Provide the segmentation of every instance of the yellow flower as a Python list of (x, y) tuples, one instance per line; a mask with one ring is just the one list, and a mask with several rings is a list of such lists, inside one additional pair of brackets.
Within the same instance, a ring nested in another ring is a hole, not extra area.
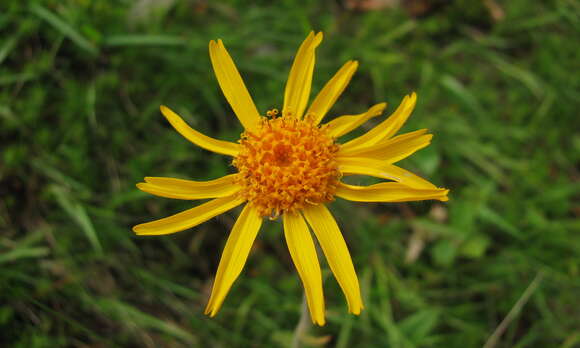
[[(435, 199), (446, 202), (448, 190), (439, 187), (393, 164), (429, 145), (432, 136), (425, 129), (394, 136), (410, 115), (416, 103), (416, 94), (407, 95), (392, 115), (366, 133), (343, 144), (336, 143), (336, 139), (356, 128), (369, 119), (381, 115), (386, 103), (377, 104), (362, 114), (341, 116), (323, 125), (319, 123), (344, 90), (359, 65), (356, 61), (348, 61), (321, 90), (307, 109), (315, 60), (315, 50), (322, 40), (322, 33), (311, 32), (299, 48), (287, 80), (281, 116), (276, 109), (266, 112), (267, 117), (260, 115), (239, 73), (221, 40), (209, 42), (210, 57), (219, 84), (226, 98), (245, 130), (237, 143), (213, 139), (192, 129), (175, 112), (161, 105), (161, 111), (175, 129), (189, 141), (207, 150), (233, 157), (232, 163), (238, 172), (212, 181), (202, 182), (159, 177), (146, 177), (144, 183), (136, 184), (139, 189), (158, 196), (187, 200), (212, 199), (189, 210), (158, 220), (134, 226), (133, 231), (139, 235), (165, 235), (189, 229), (246, 202), (225, 245), (205, 314), (216, 315), (233, 283), (241, 272), (264, 217), (276, 218), (282, 216), (285, 238), (292, 258), (303, 284), (312, 321), (320, 326), (326, 324), (321, 272), (315, 246), (310, 230), (314, 232), (331, 269), (344, 293), (351, 313), (358, 315), (364, 309), (358, 281), (347, 246), (336, 222), (326, 206), (337, 197), (359, 202), (398, 202)], [(348, 185), (340, 181), (343, 176), (363, 174), (389, 181), (367, 186)]]

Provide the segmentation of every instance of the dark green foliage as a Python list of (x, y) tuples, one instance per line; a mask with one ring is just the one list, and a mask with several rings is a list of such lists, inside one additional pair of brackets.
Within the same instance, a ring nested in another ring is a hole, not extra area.
[(427, 12), (414, 19), (402, 7), (357, 13), (333, 1), (311, 2), (299, 7), (292, 1), (271, 2), (139, 1), (37, 1), (3, 0), (0, 6), (0, 346), (13, 347), (249, 347), (288, 345), (299, 318), (302, 288), (286, 249), (279, 221), (266, 223), (245, 269), (215, 319), (202, 315), (223, 246), (238, 211), (231, 212), (191, 230), (163, 237), (135, 237), (130, 229), (134, 224), (163, 217), (190, 207), (193, 203), (162, 199), (139, 192), (134, 185), (145, 176), (169, 176), (203, 180), (233, 172), (227, 158), (198, 149), (171, 129), (157, 109), (162, 103), (174, 108), (195, 128), (215, 138), (236, 141), (241, 128), (217, 86), (206, 49), (210, 39), (223, 38), (261, 111), (281, 105), (286, 76), (297, 47), (311, 28), (324, 31), (325, 40), (318, 50), (314, 92), (348, 59), (359, 59), (361, 68), (330, 116), (358, 113), (379, 102), (387, 101), (392, 112), (404, 95), (416, 90), (420, 101), (405, 130), (428, 128), (436, 135), (432, 145), (401, 164), (451, 191), (449, 203), (366, 204), (338, 201), (331, 206), (349, 244), (363, 289), (366, 309), (360, 317), (348, 316), (344, 296), (324, 265), (328, 325), (310, 330), (305, 344), (344, 347), (482, 347), (537, 275), (542, 280), (520, 312), (515, 314), (495, 347), (574, 347), (580, 344), (580, 225), (579, 221), (580, 103), (580, 3), (576, 0), (537, 1), (515, 0), (501, 2), (505, 17), (495, 21), (481, 1), (436, 2)]

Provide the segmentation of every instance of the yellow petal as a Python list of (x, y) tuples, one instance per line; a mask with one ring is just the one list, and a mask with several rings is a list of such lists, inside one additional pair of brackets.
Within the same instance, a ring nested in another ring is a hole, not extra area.
[(358, 66), (358, 61), (348, 61), (339, 70), (327, 83), (319, 93), (312, 103), (307, 113), (308, 117), (311, 117), (315, 124), (319, 123), (343, 92), (349, 83)]
[(331, 269), (344, 293), (346, 297), (350, 313), (358, 315), (363, 308), (363, 306), (358, 279), (346, 243), (334, 218), (324, 204), (309, 206), (303, 211), (304, 215), (315, 234)]
[(209, 44), (209, 50), (211, 62), (217, 79), (223, 93), (233, 110), (245, 129), (252, 129), (260, 122), (260, 115), (235, 65), (231, 57), (228, 53), (221, 39), (216, 42), (212, 39)]
[(213, 180), (204, 182), (162, 177), (145, 177), (145, 183), (138, 183), (137, 186), (142, 191), (155, 195), (168, 198), (189, 200), (215, 198), (230, 196), (240, 190), (240, 186), (234, 182), (238, 174), (232, 174)]
[(240, 152), (240, 145), (235, 143), (215, 139), (202, 134), (189, 127), (181, 117), (167, 107), (162, 105), (160, 109), (163, 114), (174, 128), (178, 132), (184, 137), (193, 143), (207, 150), (217, 153), (226, 155), (235, 156)]
[(384, 161), (388, 163), (394, 163), (403, 159), (411, 155), (415, 152), (429, 145), (433, 136), (432, 134), (424, 134), (428, 130), (425, 129), (400, 135), (396, 137), (377, 144), (365, 147), (359, 147), (354, 149), (345, 149), (341, 147), (339, 150), (338, 155), (339, 160), (346, 157), (351, 158), (355, 157), (362, 158), (366, 158)]
[(356, 115), (347, 115), (338, 117), (331, 121), (326, 124), (327, 130), (329, 136), (337, 138), (355, 129), (361, 125), (369, 119), (380, 115), (386, 107), (388, 105), (385, 103), (381, 103), (373, 106), (364, 113)]
[(312, 321), (321, 326), (325, 324), (324, 309), (324, 303), (321, 272), (314, 243), (307, 225), (302, 216), (297, 213), (285, 213), (283, 216), (284, 232), (289, 251), (303, 284)]
[(392, 180), (413, 188), (435, 189), (436, 186), (424, 179), (406, 170), (395, 165), (371, 159), (352, 157), (350, 158), (339, 158), (338, 162), (339, 166), (339, 169), (343, 175), (367, 175), (385, 179)]
[(409, 96), (405, 96), (402, 102), (392, 115), (391, 115), (384, 121), (366, 133), (342, 145), (344, 149), (353, 150), (362, 147), (373, 145), (391, 137), (398, 132), (410, 115), (414, 108), (416, 103), (416, 94), (413, 93)]
[(342, 198), (353, 201), (368, 202), (404, 202), (409, 201), (432, 200), (448, 201), (447, 195), (449, 190), (441, 188), (429, 189), (425, 189), (411, 188), (402, 184), (394, 182), (388, 182), (367, 186), (357, 186), (339, 183), (335, 195)]
[(234, 225), (224, 248), (218, 268), (211, 295), (204, 313), (212, 317), (216, 315), (232, 285), (240, 274), (245, 264), (255, 239), (262, 223), (262, 219), (254, 208), (248, 203), (242, 211), (239, 217)]
[(169, 234), (185, 230), (191, 228), (227, 211), (243, 203), (245, 199), (234, 196), (228, 196), (230, 197), (217, 198), (177, 214), (164, 218), (150, 222), (137, 225), (133, 227), (133, 231), (139, 235), (162, 235)]
[(321, 32), (315, 35), (312, 31), (301, 45), (297, 53), (290, 71), (287, 83), (285, 89), (283, 109), (283, 115), (291, 115), (296, 118), (301, 118), (308, 101), (310, 93), (312, 78), (315, 62), (315, 49), (321, 43), (323, 36)]

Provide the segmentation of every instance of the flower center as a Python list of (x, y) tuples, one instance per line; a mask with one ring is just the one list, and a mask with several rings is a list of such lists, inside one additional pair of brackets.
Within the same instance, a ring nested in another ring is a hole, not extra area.
[(275, 109), (266, 114), (272, 118), (264, 118), (256, 130), (243, 132), (241, 138), (241, 152), (233, 159), (233, 164), (240, 173), (238, 182), (242, 187), (241, 193), (259, 212), (261, 216), (270, 216), (273, 220), (282, 213), (300, 210), (307, 204), (318, 204), (332, 201), (340, 175), (335, 158), (339, 146), (327, 135), (324, 127), (319, 127), (308, 121), (285, 117), (278, 117)]

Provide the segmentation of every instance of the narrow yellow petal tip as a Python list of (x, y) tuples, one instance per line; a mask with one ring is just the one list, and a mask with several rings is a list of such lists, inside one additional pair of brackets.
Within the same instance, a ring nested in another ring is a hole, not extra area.
[(217, 313), (218, 312), (214, 310), (213, 306), (210, 306), (210, 304), (208, 304), (205, 309), (203, 313), (211, 318), (215, 317), (215, 316)]
[(175, 113), (168, 107), (164, 105), (160, 105), (160, 110), (164, 117), (166, 117), (168, 120), (175, 119)]
[(364, 306), (362, 302), (362, 299), (359, 298), (359, 303), (355, 306), (349, 306), (349, 313), (354, 315), (359, 316), (364, 308)]
[(164, 233), (157, 233), (150, 231), (152, 230), (146, 230), (148, 229), (143, 227), (147, 224), (139, 224), (132, 227), (132, 231), (137, 235), (160, 235)]
[(441, 194), (444, 195), (440, 198), (438, 200), (442, 202), (446, 202), (449, 201), (449, 197), (447, 196), (450, 190), (449, 189), (445, 189), (443, 193)]
[(317, 325), (323, 327), (321, 326), (325, 326), (326, 323), (324, 317), (316, 319), (312, 319), (313, 324)]
[(175, 112), (168, 107), (164, 105), (160, 105), (160, 110), (163, 116), (169, 121), (175, 120), (179, 118), (180, 117), (176, 115)]
[(161, 235), (164, 233), (157, 233), (145, 230), (144, 230), (142, 225), (144, 225), (145, 224), (141, 224), (133, 226), (132, 230), (135, 234), (140, 236), (147, 235)]
[(381, 103), (380, 103), (374, 106), (375, 110), (375, 113), (378, 114), (382, 113), (386, 108), (387, 107), (387, 103), (385, 102)]
[(361, 314), (361, 312), (364, 308), (362, 301), (362, 300), (360, 297), (360, 292), (359, 295), (358, 299), (356, 299), (355, 303), (349, 302), (347, 299), (348, 307), (348, 311), (349, 313), (357, 316)]
[(323, 32), (321, 31), (322, 32), (318, 32), (315, 37), (316, 42), (319, 43), (323, 40)]

